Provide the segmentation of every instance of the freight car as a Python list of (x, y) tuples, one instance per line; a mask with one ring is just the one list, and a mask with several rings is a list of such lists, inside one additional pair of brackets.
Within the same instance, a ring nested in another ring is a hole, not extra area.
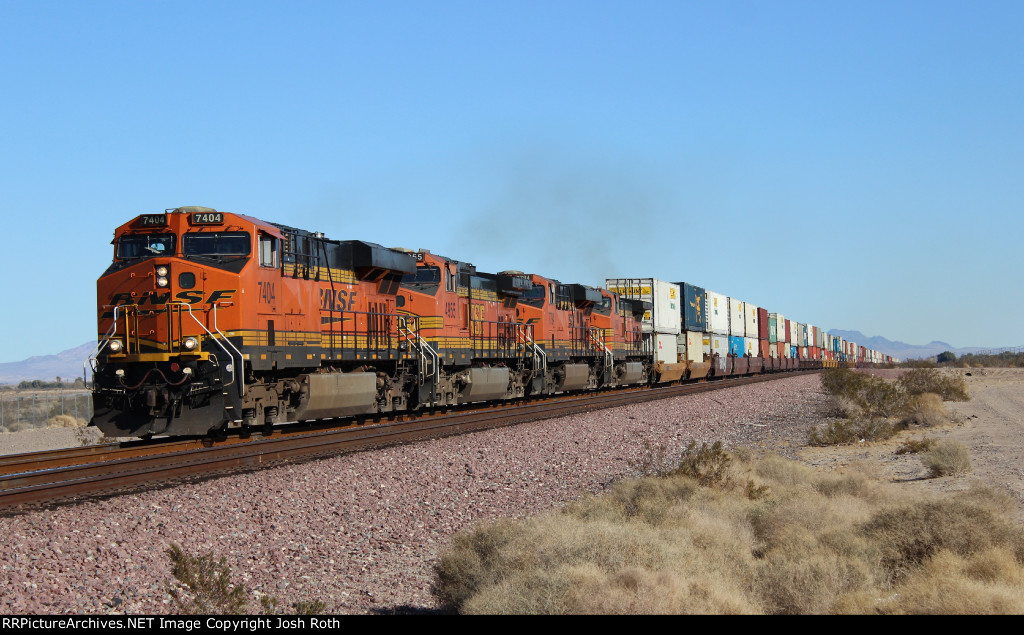
[[(356, 240), (331, 240), (322, 234), (203, 207), (182, 207), (137, 217), (115, 229), (113, 261), (97, 281), (99, 343), (87, 362), (93, 373), (94, 425), (112, 437), (199, 436), (234, 429), (268, 428), (277, 423), (343, 417), (370, 417), (477, 402), (528, 399), (532, 396), (797, 368), (798, 360), (776, 364), (759, 349), (756, 333), (748, 343), (734, 327), (734, 348), (710, 347), (711, 333), (688, 332), (683, 292), (700, 288), (646, 279), (653, 290), (629, 281), (608, 281), (602, 289), (513, 270), (485, 274), (470, 264), (422, 250), (414, 252)], [(829, 362), (823, 357), (802, 360), (805, 367)], [(836, 339), (836, 350), (857, 351)], [(704, 303), (703, 289), (691, 300)]]

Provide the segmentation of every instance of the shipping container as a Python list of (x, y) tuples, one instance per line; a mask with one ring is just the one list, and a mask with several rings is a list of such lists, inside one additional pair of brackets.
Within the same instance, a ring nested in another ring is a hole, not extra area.
[(775, 323), (775, 338), (773, 341), (777, 343), (786, 341), (786, 336), (785, 317), (781, 314), (776, 313), (774, 314), (769, 314), (770, 321), (774, 315)]
[(757, 338), (745, 337), (745, 355), (752, 357), (759, 357), (759, 341)]
[(740, 336), (729, 336), (729, 354), (741, 357), (745, 355), (745, 338)]
[(788, 319), (784, 319), (784, 332), (782, 337), (780, 337), (780, 341), (787, 343), (791, 343), (792, 329), (792, 321)]
[(745, 318), (746, 322), (745, 327), (745, 337), (756, 339), (759, 337), (759, 327), (758, 322), (759, 308), (749, 302), (745, 304)]
[(714, 372), (716, 376), (727, 374), (728, 368), (729, 340), (729, 335), (710, 334), (712, 357), (714, 361)]
[(686, 359), (695, 362), (701, 362), (705, 361), (703, 342), (704, 334), (700, 332), (690, 331), (686, 331)]
[(768, 340), (773, 344), (778, 343), (778, 325), (777, 318), (776, 314), (769, 314), (768, 321), (769, 326), (768, 329)]
[(729, 332), (730, 336), (742, 337), (746, 335), (745, 303), (735, 298), (728, 297), (727, 300), (729, 306), (730, 320)]
[(677, 351), (677, 336), (674, 334), (652, 333), (654, 339), (655, 361), (660, 361), (670, 365), (680, 361)]
[(707, 332), (706, 292), (704, 288), (686, 283), (680, 282), (676, 284), (680, 287), (682, 295), (681, 303), (682, 329), (686, 331)]
[(758, 308), (757, 313), (758, 326), (757, 333), (757, 338), (761, 340), (769, 340), (769, 316), (767, 309), (763, 308)]
[(759, 356), (763, 358), (768, 358), (772, 356), (770, 351), (772, 344), (766, 339), (759, 339), (758, 342), (759, 352)]
[(637, 299), (651, 303), (652, 307), (644, 316), (642, 326), (643, 333), (677, 334), (681, 331), (680, 314), (680, 300), (681, 292), (678, 285), (652, 278), (618, 278), (605, 280), (607, 289), (626, 298)]
[(710, 291), (706, 291), (706, 304), (708, 316), (708, 332), (714, 334), (729, 336), (729, 310), (727, 296)]

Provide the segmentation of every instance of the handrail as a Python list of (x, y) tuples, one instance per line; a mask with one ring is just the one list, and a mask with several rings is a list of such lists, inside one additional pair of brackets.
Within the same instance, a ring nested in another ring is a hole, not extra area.
[(92, 352), (83, 363), (83, 380), (88, 386), (88, 379), (86, 376), (86, 367), (92, 370), (95, 375), (96, 369), (93, 363), (101, 352), (106, 346), (116, 333), (117, 317), (117, 312), (120, 305), (113, 305), (113, 318), (111, 326), (101, 339)]
[(418, 332), (413, 330), (409, 327), (407, 319), (403, 316), (399, 316), (399, 332), (419, 350), (420, 382), (422, 384), (422, 377), (427, 375), (427, 367), (428, 359), (431, 366), (430, 374), (433, 380), (433, 386), (431, 398), (431, 404), (436, 400), (436, 396), (440, 381), (440, 356)]
[[(231, 353), (210, 331), (194, 314), (190, 304), (180, 303), (174, 303), (185, 307), (188, 309), (190, 316), (225, 353), (234, 362), (234, 358)], [(217, 328), (216, 305), (211, 305), (213, 313), (213, 328), (222, 339), (238, 354), (240, 364), (244, 364), (244, 359), (241, 353), (227, 337)], [(239, 397), (244, 396), (244, 377), (241, 371), (238, 375)], [(232, 385), (236, 381), (235, 366), (233, 363), (231, 369), (232, 379), (225, 387)]]

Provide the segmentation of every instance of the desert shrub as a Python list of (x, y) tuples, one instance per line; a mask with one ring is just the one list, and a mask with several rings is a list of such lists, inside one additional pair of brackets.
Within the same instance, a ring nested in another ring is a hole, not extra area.
[(1018, 563), (1024, 564), (1024, 530), (991, 508), (968, 500), (964, 497), (954, 497), (949, 499), (918, 502), (880, 511), (862, 526), (862, 532), (879, 544), (882, 559), (894, 580), (898, 580), (909, 571), (921, 565), (941, 549), (966, 557), (996, 547), (1006, 548)]
[(906, 403), (906, 393), (893, 383), (879, 377), (867, 376), (858, 395), (861, 407), (871, 416), (878, 417), (893, 417), (902, 411)]
[[(176, 582), (168, 585), (168, 591), (180, 615), (238, 615), (250, 613), (250, 591), (242, 584), (232, 582), (230, 569), (223, 555), (218, 561), (212, 553), (197, 556), (187, 552), (174, 543), (166, 552), (172, 564), (172, 574)], [(323, 614), (327, 605), (321, 600), (298, 600), (290, 604), (290, 614), (305, 615)], [(260, 614), (279, 614), (279, 600), (275, 597), (265, 595), (260, 597)]]
[(808, 441), (811, 445), (822, 446), (846, 444), (862, 441), (875, 441), (886, 440), (893, 437), (901, 428), (898, 424), (879, 418), (870, 418), (868, 419), (849, 419), (830, 422), (824, 425), (812, 427), (809, 432)]
[(956, 373), (944, 372), (934, 368), (914, 368), (903, 373), (897, 382), (908, 395), (918, 395), (926, 393), (938, 394), (944, 401), (965, 401), (969, 399), (966, 382), (963, 376)]
[(860, 392), (867, 376), (847, 368), (825, 368), (819, 376), (823, 387), (828, 394), (857, 401), (856, 397)]
[(929, 470), (931, 477), (954, 476), (968, 473), (972, 470), (968, 450), (963, 444), (949, 440), (943, 440), (934, 442), (932, 447), (922, 455), (922, 461)]
[(925, 452), (931, 449), (935, 445), (935, 440), (926, 437), (921, 439), (910, 439), (903, 443), (895, 452), (896, 455), (911, 454), (915, 454)]
[(247, 592), (244, 585), (231, 583), (231, 571), (226, 562), (226, 558), (215, 559), (212, 553), (198, 556), (187, 553), (176, 544), (172, 544), (167, 553), (172, 563), (172, 575), (181, 584), (168, 590), (181, 614), (190, 615), (235, 615), (245, 613), (248, 603)]
[(79, 428), (84, 427), (87, 423), (85, 419), (66, 414), (62, 414), (51, 417), (46, 424), (48, 428)]
[(856, 417), (862, 415), (874, 417), (891, 417), (900, 412), (906, 404), (906, 395), (899, 385), (879, 377), (857, 372), (847, 368), (834, 368), (823, 371), (821, 375), (822, 386), (831, 397), (832, 408), (841, 411), (847, 416)]
[(710, 446), (703, 442), (698, 449), (695, 441), (691, 441), (685, 450), (677, 467), (667, 474), (685, 476), (691, 478), (701, 485), (706, 486), (720, 484), (725, 481), (731, 459), (729, 453), (724, 450), (721, 441), (716, 441)]
[(935, 393), (927, 392), (909, 397), (901, 418), (901, 423), (905, 426), (939, 427), (950, 424), (952, 420), (951, 414), (944, 404), (942, 398)]

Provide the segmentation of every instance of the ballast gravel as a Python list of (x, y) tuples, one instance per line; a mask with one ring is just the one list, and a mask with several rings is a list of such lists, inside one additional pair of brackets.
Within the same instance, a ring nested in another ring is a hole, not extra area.
[(817, 374), (784, 379), (405, 445), (276, 467), (0, 517), (4, 546), (0, 553), (0, 614), (163, 614), (176, 612), (168, 591), (172, 576), (167, 550), (174, 543), (191, 554), (224, 557), (234, 576), (254, 594), (274, 596), (282, 607), (298, 600), (322, 600), (326, 613), (355, 614), (433, 611), (439, 608), (431, 594), (432, 567), (455, 533), (494, 518), (527, 516), (553, 508), (638, 473), (664, 447), (671, 461), (692, 441), (777, 450), (803, 443), (825, 400)]

